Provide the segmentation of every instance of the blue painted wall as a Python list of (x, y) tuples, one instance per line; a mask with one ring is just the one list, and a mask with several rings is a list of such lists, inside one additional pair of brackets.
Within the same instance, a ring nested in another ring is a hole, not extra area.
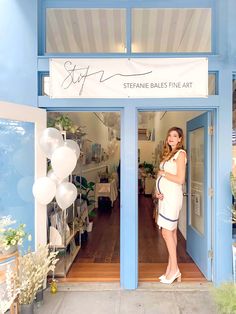
[(26, 105), (37, 106), (37, 0), (0, 0), (0, 70), (0, 100), (24, 104)]

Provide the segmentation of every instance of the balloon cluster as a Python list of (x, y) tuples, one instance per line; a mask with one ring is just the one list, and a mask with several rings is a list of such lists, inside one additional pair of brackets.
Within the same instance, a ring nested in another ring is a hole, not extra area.
[(36, 180), (33, 186), (33, 194), (38, 203), (45, 205), (49, 204), (55, 196), (56, 201), (60, 208), (64, 210), (73, 204), (77, 196), (77, 189), (74, 184), (70, 183), (68, 176), (71, 174), (75, 167), (80, 154), (80, 149), (78, 144), (72, 140), (66, 140), (64, 141), (60, 131), (54, 128), (48, 128), (44, 130), (40, 139), (40, 147), (51, 162), (52, 169), (48, 173), (46, 177), (42, 177)]

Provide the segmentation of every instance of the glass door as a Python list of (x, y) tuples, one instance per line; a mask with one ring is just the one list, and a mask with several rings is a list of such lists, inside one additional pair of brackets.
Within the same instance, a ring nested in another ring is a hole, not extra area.
[(211, 281), (211, 260), (212, 256), (211, 245), (211, 198), (212, 194), (211, 185), (211, 150), (210, 113), (208, 112), (199, 116), (192, 120), (187, 122), (187, 140), (188, 162), (188, 185), (187, 218), (187, 251), (193, 259), (207, 279)]
[[(3, 216), (11, 215), (13, 220), (16, 220), (17, 224), (21, 223), (26, 224), (26, 231), (32, 235), (33, 241), (29, 244), (32, 250), (39, 243), (46, 244), (46, 207), (35, 203), (32, 193), (32, 186), (34, 181), (39, 177), (46, 175), (46, 158), (43, 154), (38, 145), (41, 132), (46, 128), (46, 110), (39, 109), (34, 107), (4, 102), (0, 102), (0, 196), (0, 215)], [(25, 243), (25, 248), (28, 248), (28, 243)]]

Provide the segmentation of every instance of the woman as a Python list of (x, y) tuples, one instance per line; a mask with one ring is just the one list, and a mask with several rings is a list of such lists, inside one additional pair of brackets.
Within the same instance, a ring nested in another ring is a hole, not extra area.
[(185, 172), (187, 159), (183, 144), (183, 130), (177, 127), (172, 127), (168, 131), (164, 146), (164, 149), (160, 165), (160, 169), (156, 183), (156, 196), (159, 200), (159, 209), (158, 222), (159, 228), (162, 228), (162, 234), (166, 244), (169, 254), (168, 265), (165, 274), (159, 277), (161, 283), (172, 284), (176, 279), (181, 282), (181, 274), (178, 267), (177, 260), (177, 228), (179, 213), (182, 207), (183, 195), (182, 186), (185, 181)]

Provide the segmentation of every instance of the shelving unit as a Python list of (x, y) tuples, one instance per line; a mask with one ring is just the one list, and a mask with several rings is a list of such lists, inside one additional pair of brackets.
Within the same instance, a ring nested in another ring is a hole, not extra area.
[[(57, 215), (56, 220), (57, 227), (61, 237), (61, 244), (51, 244), (50, 247), (51, 250), (54, 250), (59, 252), (57, 256), (59, 260), (55, 267), (54, 276), (57, 277), (66, 277), (69, 270), (81, 247), (81, 234), (79, 230), (75, 226), (75, 221), (78, 217), (78, 211), (76, 207), (77, 202), (74, 202), (72, 206), (63, 211), (61, 210), (55, 202), (54, 205), (54, 212), (53, 214)], [(61, 131), (64, 140), (68, 139), (72, 139), (78, 142), (78, 139), (72, 134), (65, 131)], [(70, 231), (68, 236), (68, 227)], [(50, 241), (50, 234), (49, 236), (49, 243)]]
[[(54, 204), (54, 210), (56, 206), (55, 213), (51, 213), (57, 215), (62, 218), (60, 222), (62, 233), (61, 235), (62, 239), (62, 244), (60, 245), (51, 244), (49, 249), (59, 251), (58, 257), (59, 259), (55, 269), (54, 274), (57, 277), (66, 277), (67, 274), (73, 262), (81, 247), (81, 238), (80, 231), (75, 228), (75, 220), (78, 214), (75, 210), (75, 204), (65, 210), (61, 212), (59, 208)], [(70, 235), (71, 236), (67, 237), (67, 227), (70, 222)], [(50, 238), (49, 241), (50, 243)]]

